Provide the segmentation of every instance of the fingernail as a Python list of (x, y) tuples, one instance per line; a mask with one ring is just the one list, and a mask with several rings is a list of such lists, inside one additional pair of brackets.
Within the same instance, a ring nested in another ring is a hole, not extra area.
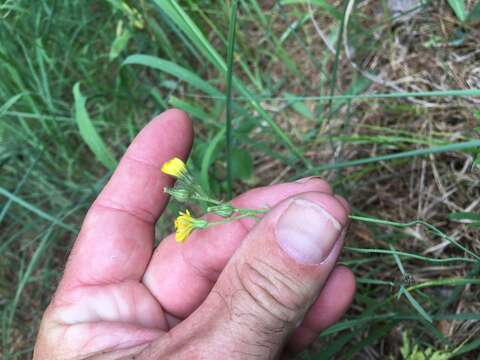
[(316, 178), (321, 179), (321, 177), (317, 176), (309, 176), (311, 177), (307, 177), (296, 180), (295, 183), (302, 184), (306, 183), (311, 180)]
[(326, 259), (330, 253), (335, 243), (340, 237), (342, 230), (342, 226), (329, 212), (319, 205), (310, 201), (300, 199), (296, 199), (291, 203), (280, 217), (277, 223), (276, 230), (277, 241), (284, 251), (297, 261), (301, 263), (312, 264), (316, 264), (320, 263)]

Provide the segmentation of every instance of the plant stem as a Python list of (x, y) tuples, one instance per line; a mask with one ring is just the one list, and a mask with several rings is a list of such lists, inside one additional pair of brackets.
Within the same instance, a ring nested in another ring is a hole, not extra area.
[(243, 215), (233, 216), (220, 221), (210, 222), (209, 222), (207, 227), (219, 225), (225, 224), (230, 222), (233, 221), (252, 216), (251, 214), (241, 214)]
[(233, 61), (235, 45), (236, 24), (238, 0), (234, 0), (232, 4), (230, 15), (230, 19), (228, 39), (227, 59), (226, 88), (226, 146), (227, 168), (227, 181), (228, 199), (232, 199), (232, 155), (231, 151), (232, 143), (232, 136), (231, 132), (232, 126), (232, 90), (233, 68)]
[(197, 193), (198, 194), (193, 195), (192, 198), (193, 199), (195, 200), (202, 201), (217, 205), (221, 205), (222, 203), (221, 201), (213, 199), (205, 195), (201, 195)]
[(349, 218), (354, 220), (391, 226), (400, 228), (404, 228), (411, 227), (417, 225), (421, 225), (425, 227), (433, 233), (441, 238), (446, 240), (455, 246), (464, 251), (473, 257), (480, 262), (480, 257), (476, 254), (450, 237), (434, 226), (424, 221), (420, 220), (415, 220), (405, 223), (396, 222), (369, 217), (365, 217), (356, 215), (350, 215)]

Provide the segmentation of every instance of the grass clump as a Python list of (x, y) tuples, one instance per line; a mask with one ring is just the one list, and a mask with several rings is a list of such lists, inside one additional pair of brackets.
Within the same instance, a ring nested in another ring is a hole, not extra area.
[[(314, 359), (400, 356), (413, 359), (424, 348), (435, 354), (451, 348), (451, 358), (473, 358), (479, 350), (479, 262), (478, 214), (480, 205), (479, 135), (480, 75), (478, 68), (478, 5), (473, 1), (462, 1), (463, 7), (451, 8), (453, 1), (423, 2), (403, 15), (390, 11), (389, 2), (321, 1), (197, 1), (152, 0), (139, 2), (115, 0), (87, 3), (65, 1), (25, 0), (0, 4), (0, 256), (1, 358), (29, 358), (39, 318), (56, 285), (67, 254), (86, 209), (107, 180), (117, 160), (140, 128), (155, 114), (173, 105), (189, 112), (195, 123), (197, 136), (191, 158), (202, 186), (216, 196), (240, 192), (250, 187), (286, 181), (308, 174), (321, 175), (352, 203), (356, 219), (374, 217), (384, 223), (354, 222), (342, 262), (351, 267), (358, 277), (358, 291), (354, 304), (344, 320), (326, 330), (305, 357)], [(429, 224), (426, 229), (420, 222), (409, 223), (417, 218)]]

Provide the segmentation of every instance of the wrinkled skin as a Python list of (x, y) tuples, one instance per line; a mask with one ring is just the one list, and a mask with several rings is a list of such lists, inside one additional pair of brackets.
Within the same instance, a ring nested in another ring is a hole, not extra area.
[(300, 351), (310, 344), (321, 330), (337, 321), (349, 306), (355, 290), (355, 280), (350, 270), (336, 265), (336, 259), (341, 248), (341, 240), (326, 260), (318, 265), (299, 264), (277, 246), (274, 225), (289, 198), (300, 197), (320, 204), (346, 228), (349, 207), (344, 199), (334, 195), (327, 182), (314, 178), (254, 189), (234, 199), (235, 206), (249, 208), (273, 208), (260, 222), (246, 219), (194, 232), (185, 244), (176, 243), (172, 234), (166, 237), (157, 248), (153, 249), (154, 227), (168, 200), (162, 188), (172, 185), (172, 178), (158, 171), (162, 164), (174, 156), (186, 159), (192, 143), (193, 133), (190, 120), (183, 112), (173, 109), (158, 116), (143, 129), (130, 146), (109, 182), (89, 209), (68, 261), (60, 284), (44, 314), (34, 351), (34, 359), (169, 359), (262, 359), (279, 358), (285, 350)]

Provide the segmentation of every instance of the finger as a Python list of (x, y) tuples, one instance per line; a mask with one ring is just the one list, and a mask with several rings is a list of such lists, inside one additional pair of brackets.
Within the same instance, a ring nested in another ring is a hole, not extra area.
[(302, 323), (294, 332), (288, 343), (289, 348), (294, 352), (298, 352), (303, 350), (314, 341), (323, 330), (337, 322), (341, 318), (348, 308), (353, 300), (355, 292), (355, 278), (352, 272), (348, 268), (341, 266), (337, 266), (333, 270), (319, 296), (307, 313)]
[(138, 135), (129, 147), (113, 175), (88, 212), (68, 262), (63, 282), (64, 286), (105, 284), (133, 279), (140, 279), (152, 254), (154, 231), (154, 225), (165, 205), (167, 198), (163, 192), (164, 187), (172, 184), (171, 177), (161, 173), (160, 169), (163, 163), (174, 157), (186, 158), (190, 149), (193, 135), (191, 123), (186, 114), (178, 110), (173, 109), (163, 113), (150, 122)]
[[(166, 238), (155, 251), (144, 277), (143, 282), (162, 305), (164, 310), (176, 317), (183, 319), (192, 313), (203, 301), (210, 291), (218, 276), (245, 236), (255, 223), (255, 219), (245, 219), (241, 221), (237, 221), (195, 232), (190, 236), (186, 243), (180, 244), (176, 243), (173, 235)], [(257, 208), (272, 207), (282, 200), (299, 193), (313, 191), (331, 193), (331, 189), (325, 181), (318, 179), (303, 179), (297, 182), (281, 184), (251, 190), (233, 200), (235, 206), (245, 208)]]
[(279, 203), (251, 230), (226, 266), (206, 300), (194, 313), (171, 331), (172, 338), (201, 330), (206, 332), (201, 344), (196, 344), (199, 354), (207, 348), (212, 352), (249, 354), (249, 357), (274, 358), (280, 353), (287, 338), (302, 321), (306, 313), (318, 296), (333, 269), (342, 246), (348, 215), (342, 204), (331, 194), (311, 192), (300, 194)]

